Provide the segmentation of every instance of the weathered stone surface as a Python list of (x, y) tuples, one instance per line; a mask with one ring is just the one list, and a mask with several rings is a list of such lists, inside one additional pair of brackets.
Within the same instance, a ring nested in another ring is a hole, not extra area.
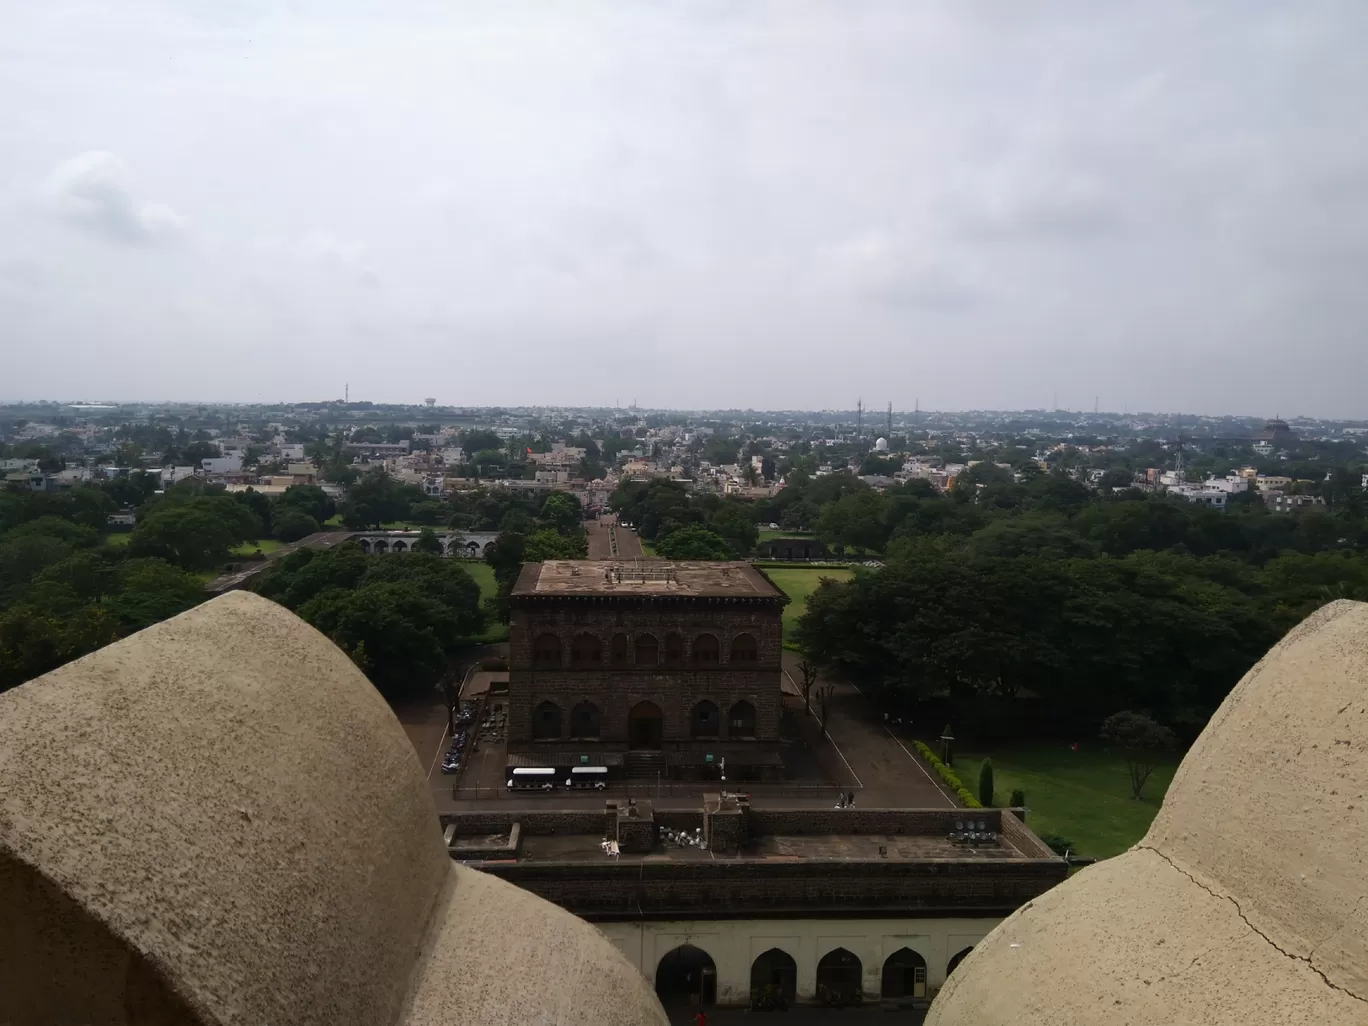
[(1340, 600), (1313, 614), (1268, 654), (1230, 694), (1188, 754), (1150, 831), (1133, 850), (1084, 871), (1011, 915), (970, 954), (941, 991), (926, 1022), (931, 1026), (1086, 1023), (1101, 1026), (1163, 1022), (1270, 1026), (1292, 1022), (1332, 1026), (1368, 1023), (1368, 832), (1368, 605)]
[(382, 699), (338, 648), (284, 609), (248, 593), (232, 593), (0, 695), (0, 1023), (384, 1024), (565, 1022), (659, 1023), (664, 1021), (649, 985), (590, 926), (524, 892), (454, 865), (447, 855), (425, 779), (407, 739)]

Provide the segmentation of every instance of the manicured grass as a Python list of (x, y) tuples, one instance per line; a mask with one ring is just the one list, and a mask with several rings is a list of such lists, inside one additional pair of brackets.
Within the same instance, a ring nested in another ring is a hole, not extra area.
[(784, 635), (787, 642), (792, 636), (799, 618), (806, 609), (807, 600), (823, 579), (847, 580), (853, 575), (850, 569), (786, 568), (780, 569), (767, 569), (763, 571), (791, 600), (784, 610), (782, 617)]
[(642, 550), (645, 556), (650, 557), (654, 557), (658, 555), (653, 544), (643, 539), (640, 542)]
[(122, 547), (127, 546), (131, 538), (131, 532), (124, 532), (112, 533), (105, 536), (104, 543), (111, 547)]
[[(1016, 744), (987, 751), (970, 750), (955, 753), (954, 770), (968, 789), (976, 793), (981, 759), (986, 755), (993, 759), (995, 800), (1005, 806), (1014, 788), (1024, 789), (1028, 811), (1027, 825), (1037, 834), (1059, 834), (1077, 845), (1075, 854), (1104, 858), (1119, 854), (1141, 839), (1156, 814), (1176, 768), (1176, 761), (1156, 769), (1146, 784), (1142, 801), (1132, 800), (1125, 760), (1095, 742), (1082, 742), (1077, 753), (1065, 742), (1037, 742)], [(939, 744), (932, 739), (924, 739), (939, 753)]]
[(760, 529), (758, 536), (758, 541), (763, 542), (776, 539), (790, 538), (801, 539), (811, 539), (815, 537), (811, 532), (804, 532), (785, 530)]
[[(460, 565), (469, 574), (479, 587), (482, 602), (491, 599), (497, 595), (497, 586), (492, 567), (485, 562), (470, 560), (463, 560)], [(482, 643), (494, 643), (508, 640), (508, 625), (495, 622), (490, 624), (484, 633), (473, 640)]]
[(264, 556), (282, 547), (284, 543), (276, 539), (270, 538), (264, 538), (254, 541), (245, 542), (231, 550), (232, 554), (239, 557), (246, 557), (252, 555), (255, 551), (260, 550)]
[(460, 565), (479, 586), (482, 601), (493, 598), (497, 593), (497, 586), (492, 568), (488, 563), (472, 560), (461, 560)]

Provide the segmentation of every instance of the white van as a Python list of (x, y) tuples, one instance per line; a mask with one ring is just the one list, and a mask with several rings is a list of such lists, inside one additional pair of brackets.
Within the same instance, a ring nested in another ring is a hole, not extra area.
[(565, 780), (566, 789), (585, 789), (604, 790), (606, 786), (607, 768), (602, 766), (576, 766), (571, 769), (571, 776)]
[(525, 790), (544, 791), (553, 791), (555, 786), (555, 778), (556, 772), (554, 768), (529, 768), (519, 767), (512, 770), (511, 776), (508, 780), (506, 786), (509, 791)]

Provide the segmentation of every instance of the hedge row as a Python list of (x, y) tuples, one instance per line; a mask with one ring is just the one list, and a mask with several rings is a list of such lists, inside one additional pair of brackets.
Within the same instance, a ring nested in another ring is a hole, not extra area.
[(954, 772), (941, 761), (927, 745), (919, 741), (914, 741), (914, 745), (919, 754), (931, 765), (939, 776), (955, 793), (965, 808), (982, 808), (983, 806), (974, 794), (966, 788)]

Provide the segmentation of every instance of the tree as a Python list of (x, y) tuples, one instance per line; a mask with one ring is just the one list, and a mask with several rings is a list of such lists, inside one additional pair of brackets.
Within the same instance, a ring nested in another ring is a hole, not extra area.
[(1172, 731), (1144, 714), (1129, 710), (1122, 710), (1111, 715), (1103, 722), (1100, 733), (1103, 741), (1119, 749), (1126, 759), (1133, 799), (1141, 799), (1144, 785), (1156, 767), (1175, 747), (1175, 738)]
[(318, 485), (290, 485), (275, 503), (277, 511), (293, 510), (304, 513), (320, 524), (331, 518), (336, 513), (336, 507), (332, 498)]
[(223, 456), (223, 450), (212, 442), (192, 442), (181, 450), (181, 458), (186, 466), (199, 467), (201, 461), (212, 459), (217, 456)]
[(267, 535), (275, 535), (274, 515), (279, 505), (280, 499), (273, 503), (268, 496), (250, 487), (243, 492), (233, 493), (233, 499), (248, 508), (257, 518), (261, 525), (262, 532)]
[(429, 527), (423, 527), (420, 532), (419, 536), (412, 546), (413, 552), (441, 555), (443, 550), (442, 544), (433, 530)]
[(276, 516), (274, 533), (276, 538), (287, 543), (298, 541), (321, 530), (319, 522), (300, 509), (286, 507)]
[(207, 595), (199, 580), (161, 559), (127, 559), (117, 570), (118, 589), (103, 605), (124, 633), (132, 633), (176, 615), (204, 601)]
[(657, 540), (656, 549), (662, 557), (679, 560), (728, 560), (734, 558), (733, 550), (721, 536), (700, 526), (692, 525), (674, 530)]
[(580, 530), (583, 514), (580, 502), (576, 497), (567, 492), (554, 492), (546, 497), (539, 514), (539, 519), (545, 524), (564, 536)]
[(818, 665), (805, 655), (798, 665), (800, 676), (799, 683), (805, 705), (805, 714), (811, 717), (810, 693), (818, 678), (820, 670)]
[(978, 798), (981, 805), (986, 808), (991, 808), (995, 806), (994, 795), (994, 773), (991, 758), (984, 758), (980, 766), (978, 784)]
[(104, 609), (92, 606), (82, 608), (71, 615), (57, 617), (46, 615), (31, 607), (20, 605), (0, 613), (0, 691), (22, 684), (113, 641), (117, 636), (113, 621)]
[(224, 561), (232, 547), (258, 536), (261, 524), (248, 508), (225, 495), (212, 495), (172, 501), (164, 500), (140, 519), (129, 542), (130, 555), (163, 558), (187, 570), (206, 569)]

